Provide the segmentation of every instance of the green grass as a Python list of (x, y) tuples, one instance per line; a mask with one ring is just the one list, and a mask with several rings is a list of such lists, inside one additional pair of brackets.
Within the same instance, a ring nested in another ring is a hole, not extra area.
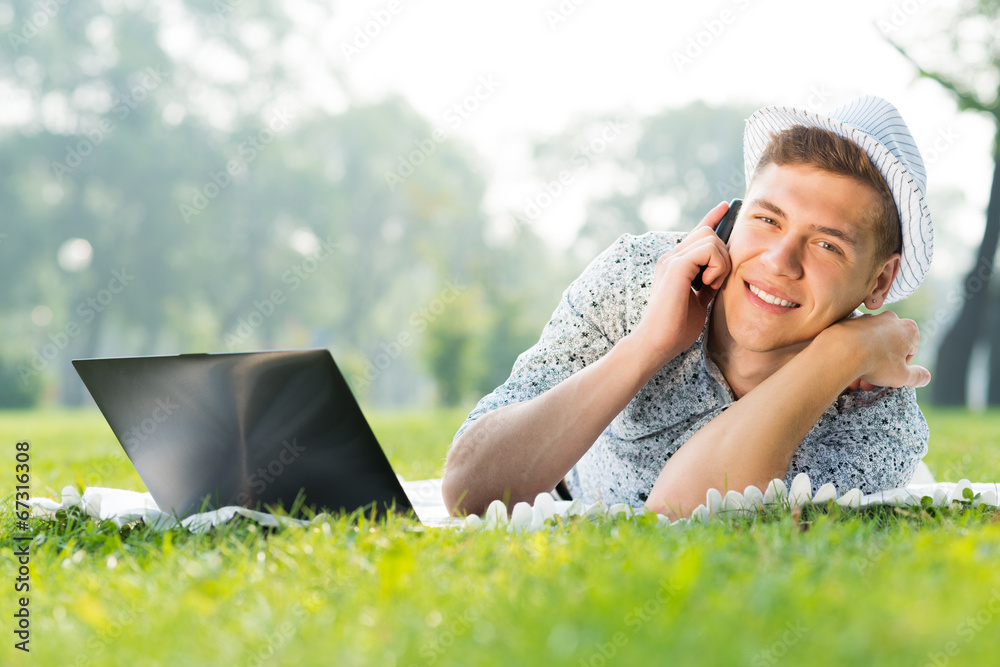
[(973, 413), (963, 410), (925, 410), (931, 434), (928, 455), (924, 458), (936, 479), (942, 481), (957, 481), (963, 477), (975, 481), (1000, 481), (1000, 411), (991, 411), (983, 413)]
[[(633, 665), (645, 664), (794, 665), (936, 665), (995, 664), (1000, 633), (1000, 524), (993, 513), (952, 510), (926, 512), (883, 509), (865, 515), (809, 512), (802, 518), (783, 512), (766, 520), (717, 521), (681, 529), (658, 529), (649, 516), (632, 521), (578, 519), (537, 534), (473, 533), (426, 528), (398, 517), (376, 526), (355, 516), (269, 533), (249, 524), (234, 524), (204, 535), (117, 528), (68, 513), (58, 521), (33, 521), (30, 657), (13, 650), (14, 564), (10, 557), (11, 503), (8, 498), (0, 515), (3, 639), (0, 664), (79, 665)], [(12, 479), (15, 441), (31, 441), (33, 494), (55, 494), (66, 484), (143, 488), (99, 414), (56, 411), (0, 414), (0, 430)], [(1000, 481), (1000, 413), (928, 412), (933, 442), (927, 460), (938, 480)], [(451, 437), (466, 413), (434, 411), (419, 414), (376, 414), (370, 419), (398, 472), (411, 479), (438, 475)]]

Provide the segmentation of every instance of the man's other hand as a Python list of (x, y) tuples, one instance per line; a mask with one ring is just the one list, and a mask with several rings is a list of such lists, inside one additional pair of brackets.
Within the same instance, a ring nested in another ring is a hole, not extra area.
[[(727, 247), (713, 231), (728, 209), (728, 203), (722, 202), (710, 211), (699, 224), (679, 245), (659, 258), (655, 271), (647, 307), (640, 322), (630, 336), (640, 341), (642, 347), (661, 366), (692, 345), (704, 327), (708, 305), (732, 270)], [(705, 267), (702, 277), (705, 287), (697, 292), (692, 287), (692, 283), (701, 271)]]
[(931, 376), (926, 368), (909, 363), (917, 352), (920, 331), (913, 320), (901, 319), (890, 310), (876, 315), (865, 315), (840, 321), (827, 329), (821, 335), (839, 336), (846, 347), (846, 353), (858, 363), (858, 377), (847, 388), (853, 390), (859, 389), (870, 390), (879, 387), (922, 387), (929, 383)]

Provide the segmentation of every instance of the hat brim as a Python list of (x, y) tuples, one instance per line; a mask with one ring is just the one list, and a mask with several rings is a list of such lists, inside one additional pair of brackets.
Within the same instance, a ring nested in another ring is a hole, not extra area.
[(886, 304), (898, 301), (912, 294), (922, 281), (930, 266), (933, 254), (933, 230), (928, 209), (923, 194), (903, 164), (880, 142), (870, 135), (838, 120), (803, 109), (778, 106), (771, 106), (758, 110), (745, 122), (744, 143), (745, 178), (748, 185), (761, 155), (775, 134), (797, 125), (825, 129), (854, 142), (866, 152), (889, 186), (899, 214), (901, 229), (901, 258), (899, 271), (887, 295)]

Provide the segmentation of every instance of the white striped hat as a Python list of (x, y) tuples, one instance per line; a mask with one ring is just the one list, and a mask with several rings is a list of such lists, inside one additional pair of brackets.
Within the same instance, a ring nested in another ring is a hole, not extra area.
[(853, 141), (865, 150), (888, 184), (896, 204), (901, 225), (902, 247), (900, 269), (887, 295), (886, 304), (898, 301), (912, 294), (921, 283), (930, 266), (933, 253), (933, 227), (925, 200), (926, 174), (923, 161), (912, 136), (897, 109), (889, 101), (867, 94), (825, 115), (806, 110), (780, 106), (765, 107), (755, 112), (746, 122), (744, 137), (745, 174), (748, 184), (761, 155), (774, 135), (793, 126), (801, 125), (821, 128)]

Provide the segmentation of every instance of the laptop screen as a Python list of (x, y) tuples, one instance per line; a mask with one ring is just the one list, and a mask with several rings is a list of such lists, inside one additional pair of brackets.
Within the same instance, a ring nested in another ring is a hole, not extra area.
[(279, 505), (289, 512), (301, 490), (305, 505), (314, 510), (347, 511), (375, 506), (379, 515), (394, 506), (400, 512), (412, 509), (399, 482), (337, 366), (327, 349), (73, 360), (73, 364), (160, 509), (181, 516), (234, 504), (260, 510)]

